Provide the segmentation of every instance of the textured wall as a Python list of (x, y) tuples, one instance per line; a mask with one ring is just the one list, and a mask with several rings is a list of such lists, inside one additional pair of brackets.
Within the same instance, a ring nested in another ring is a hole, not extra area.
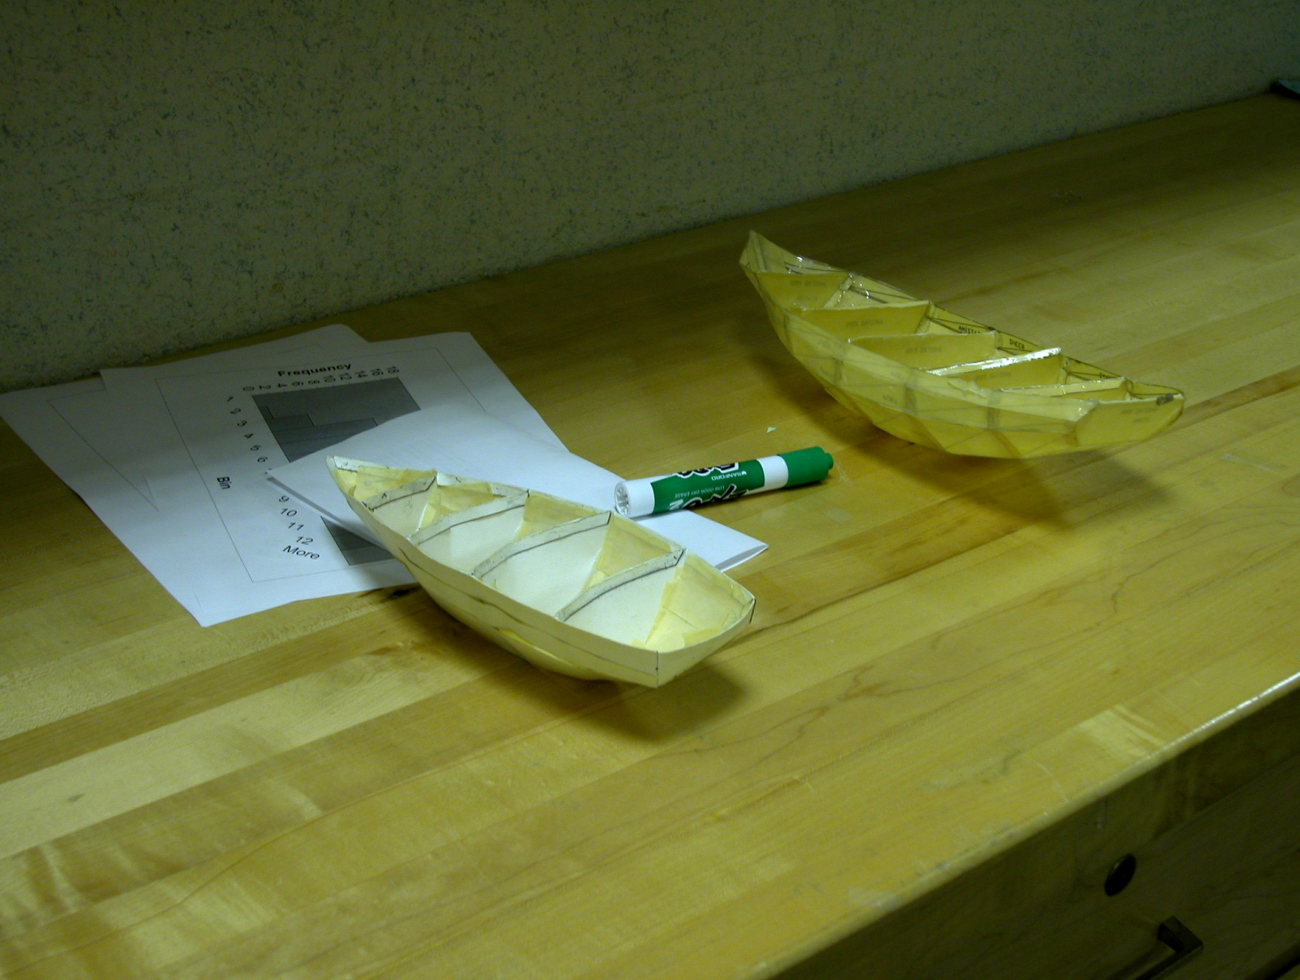
[(943, 0), (792, 0), (785, 4), (741, 4), (715, 0), (573, 3), (521, 0), (446, 2), (100, 2), (3, 0), (0, 23), (0, 388), (57, 380), (145, 357), (913, 172), (1261, 91), (1272, 77), (1300, 69), (1300, 5), (1292, 0)]

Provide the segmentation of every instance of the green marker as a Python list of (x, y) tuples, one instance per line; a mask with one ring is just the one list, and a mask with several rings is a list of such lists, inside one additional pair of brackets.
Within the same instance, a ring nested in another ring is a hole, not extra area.
[(666, 512), (729, 500), (747, 494), (817, 482), (824, 479), (833, 465), (832, 457), (818, 446), (757, 459), (689, 470), (657, 477), (621, 482), (615, 486), (616, 510), (629, 518)]

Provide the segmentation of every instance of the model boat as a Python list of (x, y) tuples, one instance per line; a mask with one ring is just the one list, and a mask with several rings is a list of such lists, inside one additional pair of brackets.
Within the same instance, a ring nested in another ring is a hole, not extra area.
[(921, 300), (887, 284), (787, 252), (752, 232), (740, 263), (765, 303), (771, 321), (783, 344), (840, 403), (864, 415), (883, 430), (912, 442), (958, 454), (991, 457), (1028, 457), (1113, 446), (1145, 439), (1172, 425), (1183, 409), (1183, 394), (1174, 388), (1141, 383), (1064, 355), (1060, 348), (1045, 348)]
[(332, 456), (326, 462), (354, 512), (377, 539), (402, 562), (443, 609), (484, 636), (541, 667), (584, 679), (602, 678), (658, 687), (733, 639), (751, 619), (755, 600), (745, 589), (690, 551), (619, 515), (533, 491), (436, 472), (394, 468)]

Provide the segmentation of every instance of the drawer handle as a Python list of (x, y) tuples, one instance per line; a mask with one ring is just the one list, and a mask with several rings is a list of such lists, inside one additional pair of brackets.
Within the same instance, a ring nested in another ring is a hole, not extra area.
[(1156, 964), (1132, 980), (1157, 980), (1168, 976), (1203, 949), (1203, 942), (1175, 917), (1171, 917), (1159, 925), (1157, 932), (1158, 940), (1171, 949), (1173, 955), (1161, 962)]

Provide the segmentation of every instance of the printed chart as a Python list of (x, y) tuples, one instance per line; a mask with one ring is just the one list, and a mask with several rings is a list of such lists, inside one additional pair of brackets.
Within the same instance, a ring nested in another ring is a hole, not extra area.
[(480, 405), (437, 348), (393, 354), (359, 352), (318, 364), (289, 367), (266, 367), (224, 375), (159, 381), (159, 385), (178, 430), (250, 579), (255, 582), (326, 572), (393, 559), (385, 550), (326, 519), (265, 479), (268, 471), (397, 417), (437, 404), (457, 404), (478, 409)]
[[(253, 400), (286, 460), (291, 462), (397, 417), (417, 411), (419, 407), (399, 377), (390, 376), (373, 380), (319, 387), (299, 388), (253, 395)], [(386, 560), (391, 557), (382, 547), (328, 520), (323, 520), (324, 527), (348, 564), (353, 565)], [(394, 376), (398, 369), (390, 368)]]

